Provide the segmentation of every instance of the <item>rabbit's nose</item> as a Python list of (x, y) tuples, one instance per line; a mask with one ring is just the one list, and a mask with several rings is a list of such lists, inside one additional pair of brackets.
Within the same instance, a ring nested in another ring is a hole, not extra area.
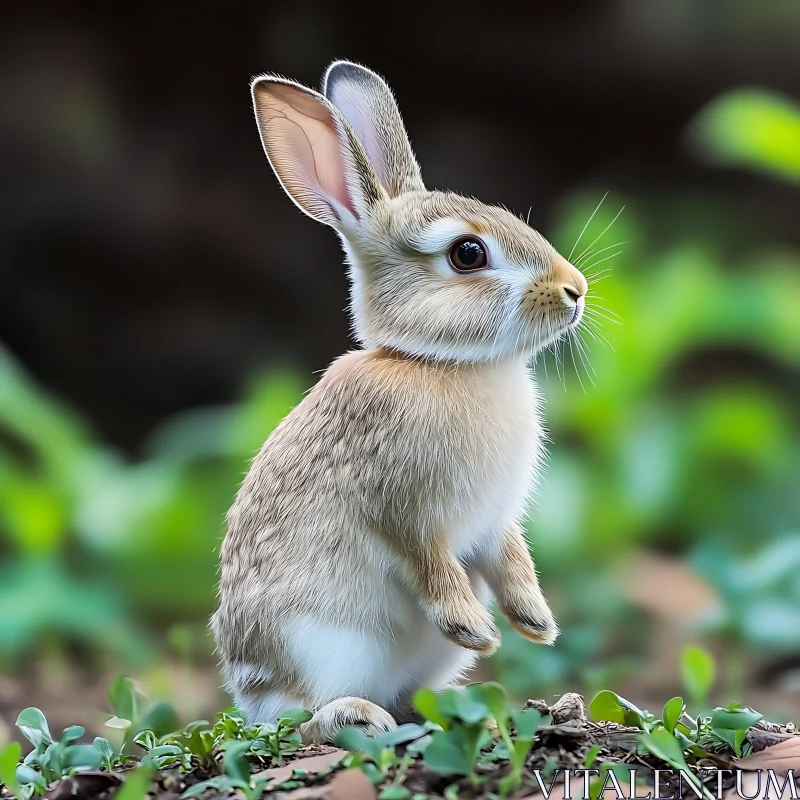
[(569, 299), (576, 303), (582, 295), (579, 290), (571, 286), (567, 285), (562, 285), (562, 289)]
[(588, 285), (586, 279), (582, 273), (565, 259), (559, 257), (553, 267), (553, 281), (563, 292), (566, 300), (577, 304), (578, 300), (586, 294), (588, 289)]

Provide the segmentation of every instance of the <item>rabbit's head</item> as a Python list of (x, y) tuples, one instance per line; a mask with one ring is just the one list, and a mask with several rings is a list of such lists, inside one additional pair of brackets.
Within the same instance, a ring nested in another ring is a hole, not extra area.
[(576, 326), (583, 312), (587, 284), (583, 274), (556, 252), (546, 239), (509, 211), (452, 193), (426, 190), (392, 92), (379, 75), (354, 63), (339, 61), (329, 67), (323, 79), (323, 95), (273, 74), (258, 77), (251, 83), (257, 122), (266, 154), (282, 186), (303, 212), (337, 230), (347, 254), (352, 282), (352, 315), (356, 335), (365, 346), (390, 348), (413, 356), (449, 360), (486, 360), (533, 354)]

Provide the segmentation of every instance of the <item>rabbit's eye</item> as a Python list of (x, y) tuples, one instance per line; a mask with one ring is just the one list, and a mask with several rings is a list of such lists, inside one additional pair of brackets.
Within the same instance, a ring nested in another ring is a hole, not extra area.
[(462, 238), (455, 243), (451, 249), (449, 254), (451, 265), (456, 271), (463, 272), (476, 270), (485, 267), (487, 263), (487, 259), (485, 247), (478, 239), (472, 238)]

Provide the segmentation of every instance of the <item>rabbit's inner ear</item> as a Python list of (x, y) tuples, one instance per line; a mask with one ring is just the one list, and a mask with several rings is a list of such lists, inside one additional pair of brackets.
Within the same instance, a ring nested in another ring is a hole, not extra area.
[(374, 174), (361, 147), (335, 110), (322, 96), (301, 86), (278, 79), (266, 77), (254, 80), (252, 91), (258, 126), (265, 152), (280, 182), (293, 201), (312, 218), (336, 228), (347, 216), (357, 221), (383, 194), (377, 178)]
[(397, 105), (390, 89), (380, 76), (366, 68), (346, 61), (338, 61), (329, 67), (323, 79), (323, 93), (342, 113), (363, 145), (383, 187), (391, 197), (410, 191), (424, 190), (424, 183)]

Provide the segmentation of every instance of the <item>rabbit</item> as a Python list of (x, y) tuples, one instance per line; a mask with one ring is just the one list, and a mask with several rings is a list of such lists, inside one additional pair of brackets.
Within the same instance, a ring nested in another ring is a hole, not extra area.
[(541, 235), (510, 212), (457, 194), (426, 189), (391, 89), (377, 73), (349, 61), (335, 61), (324, 74), (321, 94), (276, 74), (257, 76), (251, 86), (256, 121), (265, 153), (282, 187), (302, 212), (337, 231), (349, 266), (352, 326), (360, 348), (337, 358), (296, 408), (277, 426), (253, 461), (230, 510), (221, 555), (219, 605), (211, 620), (227, 687), (248, 722), (273, 721), (286, 708), (303, 707), (314, 714), (300, 729), (304, 743), (331, 742), (342, 727), (355, 724), (374, 737), (409, 718), (412, 695), (422, 685), (438, 689), (457, 684), (480, 656), (493, 653), (501, 640), (488, 605), (491, 597), (516, 631), (531, 641), (552, 644), (559, 630), (540, 588), (521, 523), (543, 459), (545, 434), (541, 399), (528, 364), (534, 355), (578, 324), (584, 309), (587, 280)]

